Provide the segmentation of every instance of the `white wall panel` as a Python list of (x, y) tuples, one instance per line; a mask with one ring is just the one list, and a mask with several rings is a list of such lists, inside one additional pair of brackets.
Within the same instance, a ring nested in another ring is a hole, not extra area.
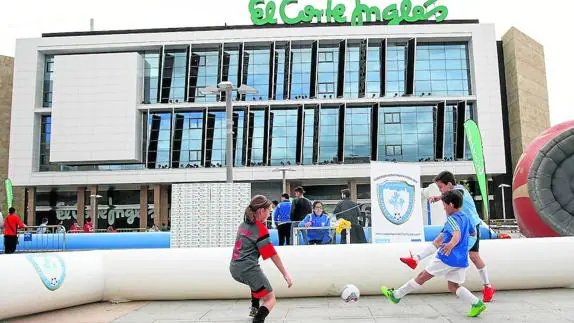
[(114, 54), (100, 54), (56, 56), (54, 66), (54, 95), (52, 113), (52, 134), (50, 152), (50, 161), (56, 163), (103, 163), (136, 162), (141, 161), (141, 126), (137, 106), (141, 100), (143, 58), (137, 53), (118, 53)]

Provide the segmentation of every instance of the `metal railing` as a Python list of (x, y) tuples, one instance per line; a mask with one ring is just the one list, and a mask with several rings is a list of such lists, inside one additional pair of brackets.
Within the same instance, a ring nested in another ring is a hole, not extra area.
[[(292, 226), (292, 239), (293, 245), (299, 245), (301, 236), (298, 234), (301, 230), (303, 241), (304, 239), (305, 244), (308, 244), (307, 232), (310, 230), (329, 230), (330, 242), (326, 244), (336, 244), (336, 238), (337, 234), (336, 231), (336, 227), (304, 227)], [(347, 232), (346, 244), (350, 244), (350, 229), (342, 229)]]
[[(28, 227), (18, 229), (18, 244), (16, 248), (16, 253), (26, 253), (49, 252), (60, 252), (66, 250), (66, 232), (64, 227), (60, 225), (53, 226), (26, 226)], [(4, 253), (4, 243), (0, 247), (0, 253)]]

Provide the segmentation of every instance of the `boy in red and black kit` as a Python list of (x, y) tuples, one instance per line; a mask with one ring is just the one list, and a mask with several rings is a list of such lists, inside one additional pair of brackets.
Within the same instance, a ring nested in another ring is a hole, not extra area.
[(12, 254), (15, 252), (18, 241), (18, 237), (17, 232), (18, 228), (23, 228), (27, 226), (22, 222), (19, 216), (15, 212), (15, 210), (12, 206), (9, 210), (9, 215), (5, 218), (4, 229), (4, 238), (5, 254)]
[[(254, 317), (253, 323), (263, 322), (276, 303), (276, 299), (271, 285), (259, 266), (258, 260), (260, 256), (265, 260), (271, 258), (278, 269), (283, 275), (289, 288), (292, 286), (291, 278), (284, 267), (271, 242), (268, 230), (263, 223), (270, 215), (272, 202), (264, 196), (258, 195), (253, 198), (245, 211), (245, 219), (238, 229), (237, 237), (230, 265), (230, 273), (235, 280), (249, 286), (251, 290), (252, 300), (252, 304), (250, 316)], [(259, 307), (261, 298), (264, 303)]]

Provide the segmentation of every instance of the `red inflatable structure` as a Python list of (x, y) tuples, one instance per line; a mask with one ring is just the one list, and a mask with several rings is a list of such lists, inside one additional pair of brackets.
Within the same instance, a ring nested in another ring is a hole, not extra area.
[(513, 205), (515, 213), (521, 232), (527, 237), (543, 237), (574, 236), (574, 121), (569, 121), (550, 128), (538, 138), (532, 142), (520, 159), (514, 174), (513, 187)]

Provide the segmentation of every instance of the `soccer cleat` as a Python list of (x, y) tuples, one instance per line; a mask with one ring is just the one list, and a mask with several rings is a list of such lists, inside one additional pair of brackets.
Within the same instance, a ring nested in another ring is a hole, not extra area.
[(496, 289), (490, 286), (485, 286), (483, 292), (483, 302), (491, 302), (492, 299), (496, 291)]
[(389, 300), (393, 303), (397, 305), (400, 301), (400, 299), (396, 298), (394, 295), (394, 289), (389, 289), (383, 286), (382, 285), (381, 290), (382, 294)]
[(258, 308), (254, 307), (251, 307), (250, 310), (249, 316), (251, 317), (255, 317), (258, 311)]
[(468, 317), (477, 317), (487, 308), (485, 304), (481, 301), (480, 300), (477, 304), (473, 305), (468, 315)]
[(416, 269), (417, 265), (418, 265), (417, 262), (412, 255), (412, 252), (410, 252), (410, 257), (400, 258), (401, 259), (399, 260), (408, 266), (412, 269)]

